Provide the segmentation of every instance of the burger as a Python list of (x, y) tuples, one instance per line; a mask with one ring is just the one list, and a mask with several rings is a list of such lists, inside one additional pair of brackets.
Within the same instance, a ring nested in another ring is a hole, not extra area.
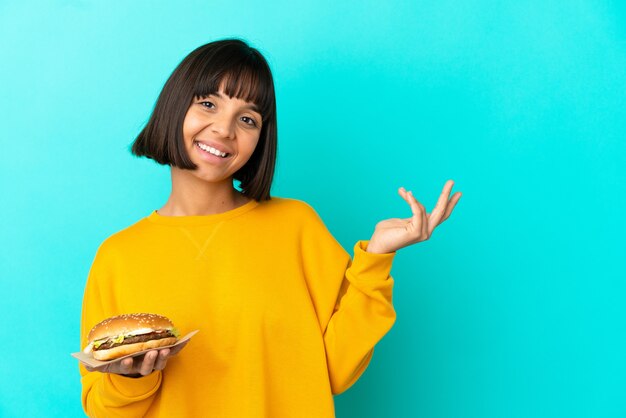
[(111, 360), (141, 351), (176, 344), (179, 334), (170, 319), (164, 316), (150, 313), (133, 313), (111, 317), (100, 322), (93, 327), (87, 336), (88, 344), (83, 351), (86, 354), (91, 354), (95, 360)]

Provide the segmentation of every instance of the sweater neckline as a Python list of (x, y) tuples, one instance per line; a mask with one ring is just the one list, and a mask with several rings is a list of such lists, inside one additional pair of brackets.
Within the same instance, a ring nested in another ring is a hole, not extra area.
[(214, 223), (214, 222), (227, 220), (243, 214), (253, 209), (259, 205), (258, 201), (252, 199), (252, 200), (239, 207), (221, 213), (205, 215), (170, 216), (161, 215), (154, 209), (147, 218), (148, 221), (159, 224), (175, 226), (191, 226), (206, 225)]

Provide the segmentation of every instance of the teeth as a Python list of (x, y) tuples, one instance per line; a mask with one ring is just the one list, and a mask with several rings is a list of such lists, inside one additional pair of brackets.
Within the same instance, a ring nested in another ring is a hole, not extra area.
[(218, 151), (217, 149), (211, 147), (198, 142), (197, 144), (201, 149), (214, 155), (219, 156), (223, 158), (226, 156), (226, 153)]

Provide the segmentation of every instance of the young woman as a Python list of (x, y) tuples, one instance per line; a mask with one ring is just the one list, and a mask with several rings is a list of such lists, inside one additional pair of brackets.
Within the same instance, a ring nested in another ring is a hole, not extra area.
[(181, 331), (201, 330), (179, 355), (170, 349), (153, 350), (142, 357), (115, 362), (102, 372), (80, 366), (83, 407), (90, 417), (311, 417), (334, 417), (333, 395), (345, 391), (361, 376), (371, 360), (375, 344), (386, 334), (396, 320), (392, 302), (393, 278), (389, 275), (396, 250), (429, 238), (436, 226), (449, 217), (461, 194), (450, 195), (453, 182), (448, 180), (434, 210), (429, 215), (412, 194), (400, 187), (399, 192), (414, 214), (410, 218), (385, 220), (377, 224), (371, 239), (356, 242), (353, 260), (333, 237), (312, 207), (299, 200), (270, 196), (277, 146), (275, 95), (271, 72), (263, 55), (240, 40), (226, 39), (204, 45), (191, 52), (177, 67), (164, 86), (149, 122), (133, 143), (132, 152), (171, 167), (172, 192), (165, 204), (134, 224), (110, 236), (99, 247), (87, 280), (83, 302), (81, 342), (84, 348), (90, 327), (108, 317), (125, 313), (148, 312), (169, 316)]

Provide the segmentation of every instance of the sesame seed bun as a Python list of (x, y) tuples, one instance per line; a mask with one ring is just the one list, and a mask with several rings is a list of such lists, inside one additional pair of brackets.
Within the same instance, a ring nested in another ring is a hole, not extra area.
[[(133, 313), (120, 315), (108, 318), (95, 325), (87, 335), (88, 344), (84, 351), (93, 355), (96, 360), (109, 360), (148, 349), (175, 344), (177, 340), (172, 321), (165, 316), (148, 313)], [(112, 341), (116, 343), (112, 345), (110, 340), (105, 345), (101, 340), (113, 339), (122, 335), (126, 337), (121, 341)], [(94, 348), (94, 342), (101, 341), (99, 348)], [(171, 331), (166, 334), (162, 331)]]
[(112, 317), (104, 320), (94, 326), (89, 333), (87, 337), (89, 343), (98, 340), (123, 334), (127, 334), (142, 328), (150, 328), (154, 330), (171, 330), (174, 326), (171, 320), (165, 316), (148, 313), (134, 313), (132, 314), (125, 314)]

